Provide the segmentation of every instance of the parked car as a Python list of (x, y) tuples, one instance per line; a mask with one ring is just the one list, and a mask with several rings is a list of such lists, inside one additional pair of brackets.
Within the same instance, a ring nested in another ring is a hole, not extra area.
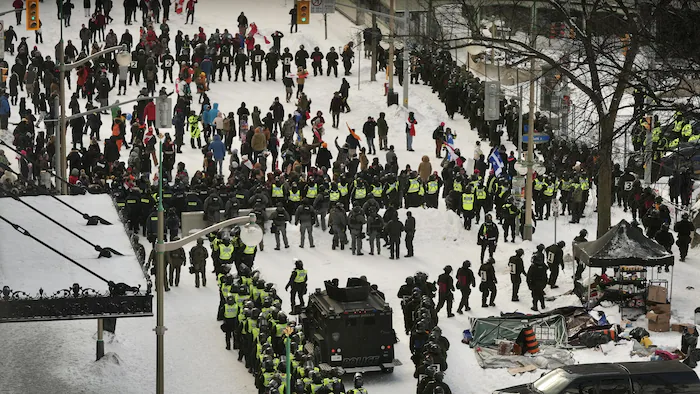
[(678, 361), (655, 361), (649, 362), (611, 363), (585, 364), (567, 366), (556, 369), (544, 375), (533, 383), (515, 386), (494, 391), (493, 394), (504, 394), (508, 393), (523, 394), (529, 393), (534, 394), (639, 394), (652, 393), (695, 394), (700, 393), (700, 380), (693, 369)]

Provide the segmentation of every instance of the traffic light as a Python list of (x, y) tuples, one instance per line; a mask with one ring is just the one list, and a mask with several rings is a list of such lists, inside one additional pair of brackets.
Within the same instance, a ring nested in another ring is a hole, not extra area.
[(26, 5), (26, 30), (30, 31), (34, 31), (39, 30), (40, 26), (39, 17), (39, 0), (27, 0)]
[(297, 1), (297, 24), (309, 24), (310, 16), (310, 2), (306, 0)]

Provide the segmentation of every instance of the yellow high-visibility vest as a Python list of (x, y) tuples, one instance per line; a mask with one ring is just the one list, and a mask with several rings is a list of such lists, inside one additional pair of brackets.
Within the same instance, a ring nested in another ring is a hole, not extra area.
[(298, 191), (294, 192), (290, 190), (289, 195), (289, 200), (293, 202), (298, 202), (301, 200), (301, 196), (300, 191)]
[(297, 283), (304, 283), (306, 280), (307, 275), (307, 271), (304, 269), (299, 269), (295, 270), (296, 274), (294, 282)]
[(380, 198), (382, 197), (383, 189), (381, 185), (377, 186), (373, 185), (372, 188), (372, 195), (376, 198)]
[(346, 196), (349, 192), (348, 186), (347, 184), (343, 185), (342, 184), (338, 184), (338, 190), (341, 194), (342, 197)]
[(364, 199), (366, 196), (366, 190), (363, 186), (363, 188), (356, 188), (354, 192), (354, 198), (357, 199)]
[(223, 244), (219, 245), (219, 259), (222, 260), (230, 260), (234, 251), (234, 247), (233, 244), (225, 245), (226, 244)]
[(283, 198), (283, 187), (274, 185), (272, 187), (272, 191), (271, 196), (274, 198)]
[(309, 186), (307, 189), (306, 193), (306, 197), (310, 198), (314, 198), (317, 196), (318, 190), (316, 185), (312, 186)]
[(254, 254), (256, 249), (256, 247), (255, 246), (251, 246), (247, 245), (244, 250), (243, 253), (249, 255)]
[(437, 193), (439, 184), (438, 183), (437, 181), (429, 181), (427, 185), (427, 194), (431, 194), (430, 195)]
[(468, 211), (469, 211), (473, 210), (474, 204), (474, 194), (472, 193), (464, 193), (462, 196), (462, 200), (463, 210)]
[(692, 126), (688, 123), (683, 126), (681, 134), (682, 134), (682, 136), (687, 138), (691, 136), (693, 131)]
[(461, 192), (463, 191), (461, 182), (455, 181), (453, 183), (453, 191), (457, 192)]
[(338, 191), (331, 191), (329, 194), (329, 199), (331, 202), (335, 202), (339, 200), (340, 196), (340, 192)]
[(412, 179), (411, 178), (410, 183), (408, 190), (408, 193), (414, 193), (419, 192), (420, 188), (420, 184), (418, 180), (416, 179)]

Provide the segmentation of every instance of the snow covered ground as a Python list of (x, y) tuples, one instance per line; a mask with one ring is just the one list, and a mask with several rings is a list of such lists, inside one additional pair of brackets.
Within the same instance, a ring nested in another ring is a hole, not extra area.
[[(116, 336), (107, 341), (105, 348), (111, 355), (98, 362), (93, 362), (95, 321), (74, 321), (4, 325), (1, 331), (0, 392), (7, 393), (147, 393), (155, 391), (155, 318), (119, 319)], [(400, 342), (396, 347), (396, 357), (405, 364), (390, 375), (368, 374), (365, 385), (371, 394), (408, 393), (415, 390), (407, 336), (403, 334), (399, 300), (395, 294), (406, 277), (423, 270), (434, 281), (447, 263), (457, 268), (466, 258), (478, 265), (480, 248), (476, 245), (476, 229), (469, 232), (462, 229), (459, 218), (441, 208), (437, 210), (412, 209), (417, 222), (415, 258), (390, 261), (387, 255), (354, 257), (348, 251), (330, 251), (331, 236), (315, 230), (316, 249), (297, 248), (298, 228), (288, 228), (291, 249), (275, 252), (271, 247), (258, 254), (256, 264), (267, 280), (283, 287), (293, 266), (293, 258), (301, 258), (309, 272), (310, 290), (322, 286), (325, 279), (365, 275), (383, 291), (395, 312), (394, 323)], [(218, 297), (212, 273), (208, 286), (196, 289), (192, 278), (185, 269), (181, 287), (174, 288), (165, 295), (166, 393), (254, 393), (253, 379), (235, 358), (235, 352), (224, 350), (224, 337), (215, 318)], [(479, 308), (480, 292), (473, 292), (471, 299), (472, 311), (448, 320), (443, 310), (440, 315), (440, 325), (451, 342), (446, 379), (455, 394), (489, 393), (495, 389), (537, 379), (539, 372), (512, 377), (504, 370), (481, 370), (469, 346), (460, 343), (463, 329), (469, 328), (468, 317), (480, 317), (515, 311), (529, 311), (531, 297), (521, 288), (521, 303), (509, 302), (511, 289), (506, 261), (521, 246), (527, 259), (539, 242), (549, 245), (558, 240), (565, 240), (569, 252), (571, 240), (583, 228), (595, 234), (595, 215), (590, 204), (580, 225), (569, 224), (567, 218), (539, 222), (533, 242), (500, 243), (495, 255), (499, 286), (495, 308)], [(424, 154), (433, 157), (432, 131), (442, 120), (457, 133), (456, 145), (469, 157), (477, 136), (464, 119), (448, 120), (441, 102), (425, 85), (411, 85), (409, 109), (385, 106), (383, 73), (376, 82), (369, 82), (369, 61), (356, 59), (353, 75), (348, 80), (352, 85), (349, 102), (353, 112), (341, 115), (341, 121), (359, 129), (367, 116), (386, 112), (390, 128), (389, 143), (396, 145), (400, 167), (408, 164), (415, 168)], [(244, 11), (266, 36), (278, 29), (286, 34), (281, 45), (295, 51), (301, 43), (309, 50), (318, 45), (325, 54), (330, 46), (340, 48), (355, 36), (358, 29), (339, 14), (328, 15), (329, 39), (324, 41), (322, 16), (313, 15), (309, 26), (300, 26), (298, 34), (288, 35), (288, 7), (280, 1), (261, 1), (245, 5), (225, 0), (200, 0), (196, 12), (196, 26), (202, 26), (208, 35), (216, 28), (235, 30), (235, 16)], [(210, 90), (211, 103), (219, 103), (223, 113), (235, 112), (242, 101), (266, 111), (276, 96), (284, 97), (282, 82), (217, 83)], [(690, 289), (700, 270), (700, 259), (694, 251), (685, 263), (678, 263), (675, 274), (672, 322), (690, 322), (699, 298), (698, 290)], [(305, 90), (313, 101), (312, 112), (320, 110), (326, 113), (333, 92), (340, 87), (340, 78), (324, 77), (309, 77)], [(574, 351), (577, 363), (630, 360), (631, 345), (623, 343), (604, 354), (594, 350)], [(59, 23), (50, 17), (55, 11), (54, 1), (42, 3), (45, 44), (38, 46), (44, 54), (52, 54)], [(575, 296), (561, 295), (572, 288), (572, 265), (568, 263), (560, 278), (560, 289), (548, 291), (548, 296), (558, 296), (547, 308), (579, 304)], [(404, 122), (408, 110), (415, 112), (418, 123), (418, 134), (414, 142), (415, 153), (405, 151)], [(176, 160), (185, 162), (191, 174), (201, 167), (201, 153), (186, 146)], [(661, 345), (680, 346), (680, 337), (678, 333), (653, 334), (652, 340)], [(179, 29), (191, 35), (195, 27), (183, 25), (184, 17), (172, 13), (171, 36)], [(66, 38), (76, 40), (82, 19), (76, 10), (71, 27), (65, 30)], [(113, 27), (118, 35), (123, 31), (121, 2), (115, 2)], [(327, 127), (325, 140), (346, 136), (345, 127), (335, 130)], [(619, 320), (616, 308), (605, 311), (611, 321)], [(54, 279), (41, 276), (41, 269), (30, 273), (49, 283)], [(615, 209), (613, 223), (624, 217), (622, 210)], [(126, 98), (135, 97), (139, 87), (131, 86)], [(362, 66), (359, 87), (357, 83), (358, 61)], [(2, 228), (2, 246), (7, 244), (6, 230)], [(268, 245), (275, 241), (268, 232), (265, 239)], [(285, 305), (289, 305), (287, 293), (281, 292)], [(439, 171), (439, 162), (433, 158), (433, 168)], [(293, 110), (292, 104), (285, 104), (286, 112)], [(636, 324), (646, 326), (643, 317)]]

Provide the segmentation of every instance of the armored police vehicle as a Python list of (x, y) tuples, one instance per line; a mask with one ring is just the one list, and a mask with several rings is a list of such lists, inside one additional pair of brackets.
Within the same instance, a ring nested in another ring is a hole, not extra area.
[(322, 370), (340, 366), (348, 373), (372, 371), (393, 372), (393, 367), (402, 364), (394, 358), (394, 346), (397, 341), (392, 324), (392, 309), (380, 293), (372, 289), (367, 281), (359, 278), (349, 278), (345, 288), (338, 287), (338, 279), (324, 282), (326, 291), (317, 290), (309, 296), (308, 304), (300, 316), (310, 351)]

